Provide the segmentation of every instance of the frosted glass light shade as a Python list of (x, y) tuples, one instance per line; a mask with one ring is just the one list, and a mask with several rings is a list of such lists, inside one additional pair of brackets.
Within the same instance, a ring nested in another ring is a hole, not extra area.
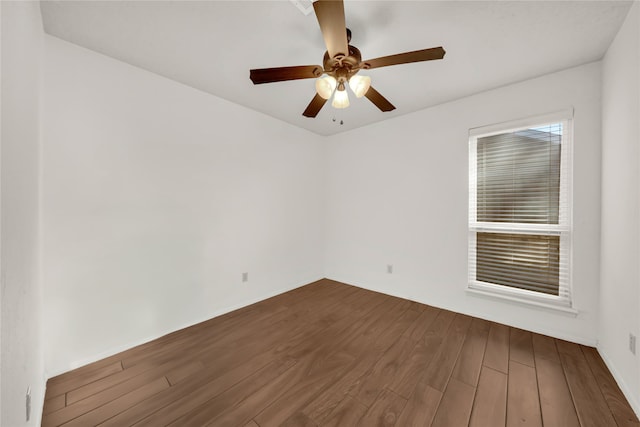
[(339, 90), (335, 91), (334, 97), (333, 99), (332, 106), (335, 108), (341, 109), (346, 108), (350, 105), (346, 89), (342, 89), (344, 90)]
[(326, 76), (316, 80), (316, 90), (318, 95), (325, 99), (329, 99), (333, 93), (336, 87), (337, 82), (335, 78), (331, 76)]
[(358, 98), (363, 97), (369, 89), (371, 85), (371, 78), (368, 76), (355, 75), (350, 78), (349, 82), (349, 86), (356, 96)]

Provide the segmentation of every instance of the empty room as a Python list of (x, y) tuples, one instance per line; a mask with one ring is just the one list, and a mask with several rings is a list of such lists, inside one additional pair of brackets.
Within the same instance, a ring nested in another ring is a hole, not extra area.
[(369, 1), (347, 0), (181, 1), (22, 1), (0, 1), (1, 42), (0, 243), (0, 426), (451, 426), (640, 427), (640, 216), (640, 1)]

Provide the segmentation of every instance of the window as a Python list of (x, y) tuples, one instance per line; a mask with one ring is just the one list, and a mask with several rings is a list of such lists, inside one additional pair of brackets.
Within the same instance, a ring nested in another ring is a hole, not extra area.
[(570, 113), (566, 112), (521, 122), (475, 129), (470, 132), (469, 153), (469, 290), (538, 304), (559, 307), (571, 307), (570, 265), (571, 247), (570, 205), (571, 195), (570, 163), (571, 127)]

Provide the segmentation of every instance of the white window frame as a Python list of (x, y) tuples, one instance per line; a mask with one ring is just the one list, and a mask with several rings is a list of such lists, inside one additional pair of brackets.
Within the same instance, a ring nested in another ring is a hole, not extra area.
[[(573, 109), (529, 118), (470, 129), (469, 134), (469, 245), (468, 284), (467, 291), (473, 294), (492, 297), (576, 314), (577, 312), (573, 306), (571, 269), (572, 263), (572, 157), (573, 135)], [(553, 123), (563, 123), (563, 133), (561, 155), (560, 186), (560, 212), (558, 224), (491, 223), (477, 222), (477, 142), (479, 138), (543, 126)], [(495, 284), (476, 280), (476, 234), (479, 232), (555, 235), (560, 236), (560, 296), (552, 295)]]

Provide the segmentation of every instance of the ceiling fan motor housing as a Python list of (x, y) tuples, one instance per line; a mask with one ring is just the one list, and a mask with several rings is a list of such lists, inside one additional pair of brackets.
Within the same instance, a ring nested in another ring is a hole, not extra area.
[(364, 63), (362, 63), (362, 57), (359, 49), (351, 45), (348, 45), (349, 53), (347, 56), (339, 54), (332, 58), (330, 57), (328, 52), (325, 52), (323, 62), (324, 73), (333, 76), (339, 83), (345, 83), (354, 75), (358, 73), (358, 71), (364, 67)]

